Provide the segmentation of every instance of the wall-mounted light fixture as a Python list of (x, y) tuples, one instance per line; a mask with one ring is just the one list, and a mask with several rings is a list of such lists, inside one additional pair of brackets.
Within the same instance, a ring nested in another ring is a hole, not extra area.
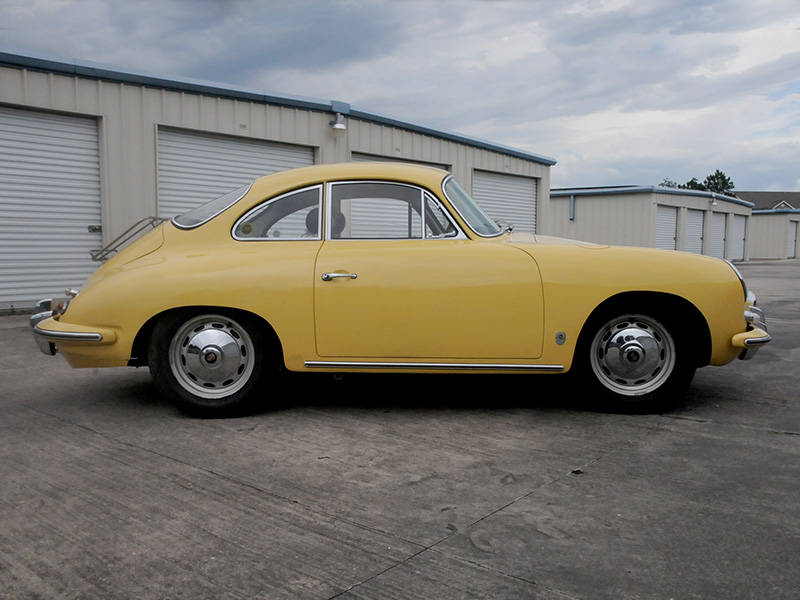
[(330, 124), (332, 128), (334, 136), (338, 137), (342, 135), (346, 132), (347, 126), (344, 117), (341, 113), (336, 113), (335, 119), (331, 120)]
[(715, 197), (712, 196), (709, 201), (712, 207), (713, 206), (717, 206), (717, 202)]

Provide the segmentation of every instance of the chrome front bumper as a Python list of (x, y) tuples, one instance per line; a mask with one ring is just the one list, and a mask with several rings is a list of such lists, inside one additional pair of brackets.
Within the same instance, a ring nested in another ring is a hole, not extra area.
[[(748, 331), (751, 335), (746, 336), (743, 340), (744, 348), (738, 358), (741, 360), (749, 360), (754, 356), (760, 347), (770, 342), (772, 338), (768, 333), (764, 312), (756, 306), (756, 301), (755, 296), (750, 293), (748, 295), (748, 308), (745, 310), (744, 315), (748, 325)], [(752, 335), (753, 332), (759, 332), (757, 336)]]
[(56, 347), (54, 343), (37, 334), (36, 326), (42, 321), (53, 316), (52, 303), (52, 299), (45, 299), (38, 302), (35, 308), (34, 314), (30, 317), (30, 325), (34, 333), (34, 339), (41, 351), (47, 355), (55, 355), (57, 351)]

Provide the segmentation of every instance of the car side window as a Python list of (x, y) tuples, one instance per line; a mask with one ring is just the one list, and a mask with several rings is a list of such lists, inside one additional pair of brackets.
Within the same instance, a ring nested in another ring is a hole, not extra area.
[(373, 182), (337, 183), (331, 185), (329, 226), (328, 231), (330, 239), (420, 239), (425, 238), (455, 236), (458, 232), (439, 205), (426, 193), (419, 188), (399, 183)]
[(281, 240), (321, 239), (320, 212), (322, 193), (322, 186), (314, 186), (282, 195), (257, 206), (238, 220), (233, 230), (233, 237), (238, 240)]

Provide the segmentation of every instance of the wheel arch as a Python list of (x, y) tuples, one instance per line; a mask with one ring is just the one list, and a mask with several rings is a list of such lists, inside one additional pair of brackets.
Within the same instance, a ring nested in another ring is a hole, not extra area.
[(277, 334), (271, 324), (258, 314), (249, 311), (227, 307), (202, 305), (171, 308), (163, 311), (153, 316), (144, 323), (135, 336), (131, 351), (131, 355), (128, 362), (128, 366), (149, 366), (148, 351), (149, 341), (157, 324), (165, 317), (180, 313), (184, 314), (187, 318), (205, 313), (221, 313), (229, 316), (235, 320), (237, 316), (244, 316), (258, 324), (265, 338), (269, 343), (269, 359), (279, 366), (283, 366), (283, 350), (281, 342)]
[(683, 297), (668, 293), (658, 292), (635, 291), (620, 293), (608, 298), (596, 307), (585, 322), (581, 330), (576, 347), (576, 353), (587, 347), (597, 327), (607, 320), (625, 312), (645, 314), (662, 319), (673, 328), (676, 324), (685, 323), (685, 327), (680, 327), (676, 334), (691, 342), (685, 346), (692, 349), (693, 361), (698, 368), (709, 364), (712, 347), (710, 328), (702, 312), (692, 303)]

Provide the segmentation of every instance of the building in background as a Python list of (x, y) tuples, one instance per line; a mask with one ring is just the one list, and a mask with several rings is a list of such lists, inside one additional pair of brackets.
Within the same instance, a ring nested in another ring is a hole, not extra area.
[(347, 103), (278, 95), (193, 80), (181, 80), (115, 70), (85, 62), (58, 62), (0, 52), (0, 309), (29, 307), (41, 297), (63, 294), (64, 287), (79, 287), (96, 266), (89, 255), (145, 216), (173, 217), (259, 176), (303, 165), (364, 160), (402, 160), (447, 168), (495, 220), (513, 223), (518, 231), (536, 232), (547, 209), (552, 159), (461, 135), (444, 132), (355, 109)]
[(547, 224), (543, 228), (553, 235), (604, 244), (650, 247), (691, 252), (736, 261), (748, 260), (752, 203), (741, 199), (709, 192), (662, 187), (622, 186), (624, 187), (559, 189), (551, 190)]
[(747, 192), (737, 192), (738, 196), (754, 204), (752, 223), (752, 231), (751, 256), (755, 259), (792, 259), (798, 257), (798, 230), (800, 222), (800, 192)]

